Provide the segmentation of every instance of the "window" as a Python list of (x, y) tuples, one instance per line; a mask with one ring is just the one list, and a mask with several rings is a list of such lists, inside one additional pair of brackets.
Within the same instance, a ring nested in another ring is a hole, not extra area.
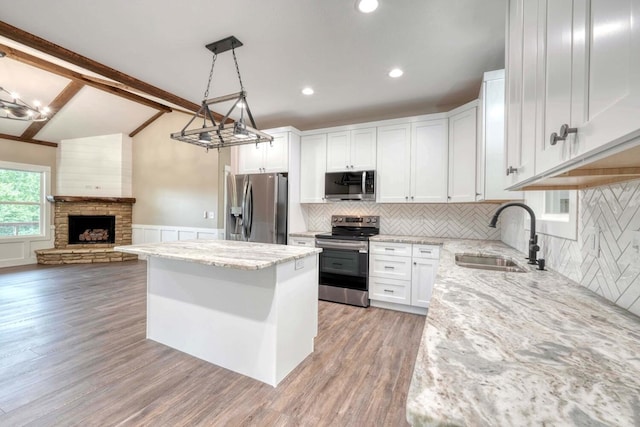
[[(526, 202), (534, 211), (536, 215), (536, 220), (537, 232), (567, 239), (577, 240), (577, 191), (573, 190), (552, 190), (554, 191), (526, 192)], [(528, 231), (530, 225), (528, 215), (525, 217), (525, 227)]]
[(47, 234), (46, 226), (47, 208), (45, 196), (48, 185), (50, 171), (49, 167), (5, 162), (0, 162), (0, 238), (43, 236)]

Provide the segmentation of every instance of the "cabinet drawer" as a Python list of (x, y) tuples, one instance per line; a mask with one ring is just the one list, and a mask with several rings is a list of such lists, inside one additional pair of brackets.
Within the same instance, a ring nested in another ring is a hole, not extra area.
[(370, 259), (370, 275), (372, 276), (404, 280), (411, 280), (411, 257), (403, 257), (373, 254)]
[(399, 256), (404, 256), (411, 257), (411, 244), (396, 243), (370, 242), (370, 253), (375, 254), (379, 254)]
[(422, 258), (439, 259), (439, 246), (429, 245), (413, 245), (413, 251), (412, 256), (415, 258)]
[(315, 247), (315, 238), (309, 237), (310, 238), (300, 237), (290, 237), (289, 240), (289, 245), (299, 246), (314, 247)]
[(401, 304), (410, 304), (410, 282), (401, 280), (375, 277), (371, 277), (369, 281), (370, 299), (391, 302)]

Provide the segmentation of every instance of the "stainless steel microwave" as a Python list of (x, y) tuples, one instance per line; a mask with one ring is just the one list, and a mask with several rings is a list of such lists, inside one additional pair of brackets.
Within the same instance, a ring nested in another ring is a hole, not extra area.
[(364, 200), (375, 201), (375, 171), (371, 170), (367, 171), (331, 172), (325, 173), (325, 200)]

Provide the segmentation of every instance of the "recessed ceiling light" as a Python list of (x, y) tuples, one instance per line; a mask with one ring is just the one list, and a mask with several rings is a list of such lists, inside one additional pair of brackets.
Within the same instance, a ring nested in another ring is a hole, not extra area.
[(363, 13), (370, 13), (374, 11), (378, 8), (378, 0), (357, 0), (356, 2), (356, 6), (359, 11)]
[(313, 88), (310, 87), (306, 87), (302, 89), (302, 93), (305, 95), (313, 95), (314, 93), (314, 92)]
[(394, 68), (388, 73), (389, 77), (396, 78), (397, 78), (403, 75), (403, 71), (402, 70), (398, 68)]

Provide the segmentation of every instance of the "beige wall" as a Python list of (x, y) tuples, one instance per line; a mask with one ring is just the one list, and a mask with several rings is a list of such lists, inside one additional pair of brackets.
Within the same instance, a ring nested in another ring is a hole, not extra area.
[[(133, 224), (217, 228), (219, 214), (218, 187), (218, 150), (211, 150), (207, 153), (205, 149), (189, 144), (170, 139), (169, 134), (183, 128), (191, 116), (183, 113), (175, 112), (164, 115), (133, 138), (133, 195), (136, 199), (133, 211)], [(204, 219), (203, 211), (215, 211), (215, 219)]]
[(52, 147), (26, 143), (2, 139), (0, 139), (0, 160), (2, 161), (49, 166), (51, 169), (51, 192), (55, 193), (56, 185), (56, 148)]

